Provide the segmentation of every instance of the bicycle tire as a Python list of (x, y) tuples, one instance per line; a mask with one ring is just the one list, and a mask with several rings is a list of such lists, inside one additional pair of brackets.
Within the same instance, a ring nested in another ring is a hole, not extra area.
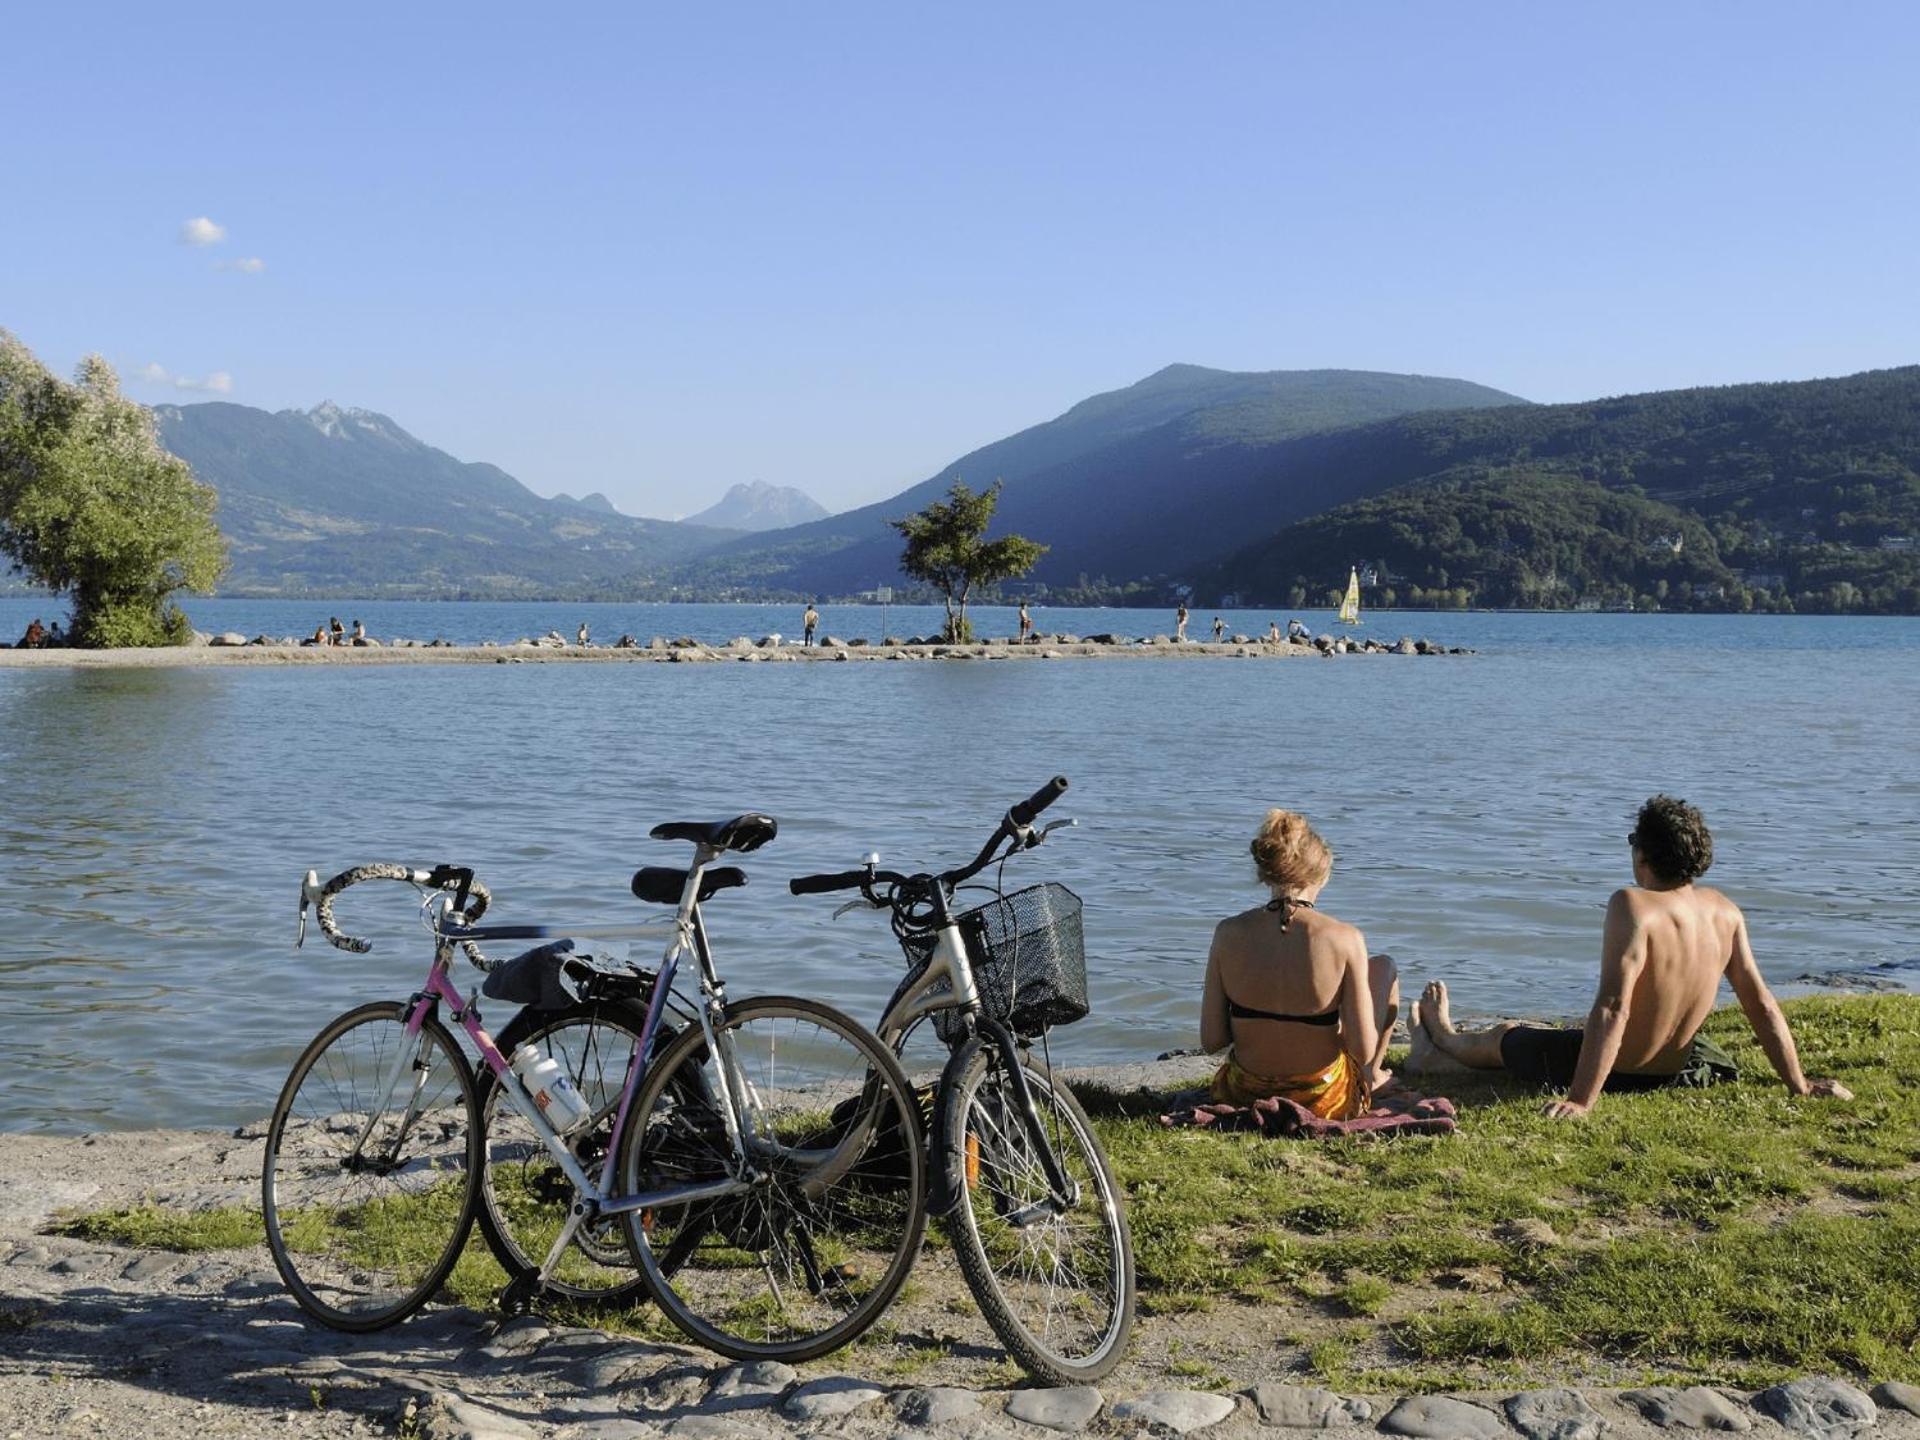
[[(927, 1151), (914, 1091), (893, 1053), (859, 1022), (823, 1003), (769, 995), (727, 1005), (715, 1032), (739, 1044), (747, 1026), (792, 1022), (848, 1043), (851, 1058), (821, 1059), (810, 1072), (802, 1041), (758, 1054), (758, 1035), (750, 1036), (739, 1070), (751, 1088), (759, 1157), (771, 1179), (745, 1194), (624, 1216), (627, 1241), (656, 1304), (692, 1340), (734, 1360), (795, 1362), (815, 1358), (854, 1340), (890, 1306), (918, 1257), (927, 1219)], [(704, 1030), (689, 1026), (652, 1066), (637, 1099), (618, 1165), (624, 1194), (725, 1175), (733, 1154), (713, 1105), (687, 1104), (686, 1096), (715, 1093), (704, 1077), (712, 1063)], [(843, 1220), (851, 1227), (843, 1233), (826, 1228)], [(874, 1268), (878, 1279), (856, 1291)]]
[[(1043, 1275), (1079, 1273), (1059, 1252), (1068, 1228), (1065, 1215), (1026, 1218), (1052, 1194), (1017, 1112), (998, 1046), (977, 1036), (957, 1049), (943, 1076), (937, 1119), (948, 1209), (942, 1219), (964, 1276), (993, 1332), (1028, 1373), (1051, 1385), (1088, 1385), (1109, 1374), (1124, 1353), (1135, 1315), (1135, 1267), (1120, 1188), (1086, 1113), (1065, 1085), (1023, 1050), (1018, 1056), (1043, 1126), (1066, 1172), (1081, 1185), (1080, 1209), (1092, 1216), (1096, 1259), (1108, 1271), (1101, 1286), (1061, 1295), (1061, 1286), (1040, 1282)], [(1041, 1224), (1056, 1243), (1049, 1264), (1030, 1270), (1031, 1285), (1015, 1284), (988, 1252), (1015, 1244), (1016, 1256), (1040, 1253), (1032, 1237)], [(1080, 1339), (1052, 1331), (1055, 1322), (1067, 1327), (1073, 1311), (1093, 1311)]]
[[(511, 1281), (539, 1270), (569, 1207), (573, 1191), (517, 1111), (504, 1103), (504, 1091), (490, 1067), (480, 1068), (477, 1093), (483, 1129), (483, 1154), (476, 1219), (484, 1239)], [(537, 1042), (565, 1066), (576, 1088), (596, 1108), (593, 1122), (568, 1138), (570, 1151), (592, 1172), (602, 1157), (625, 1078), (626, 1061), (644, 1029), (647, 1006), (632, 1000), (585, 1001), (554, 1010), (521, 1009), (495, 1039), (502, 1054), (509, 1056), (524, 1043)], [(649, 1295), (620, 1232), (620, 1221), (609, 1218), (576, 1243), (541, 1293), (607, 1306), (630, 1306)], [(630, 1042), (617, 1055), (593, 1040), (553, 1043), (552, 1035), (582, 1027), (619, 1030)], [(508, 1144), (527, 1155), (527, 1171), (509, 1181), (502, 1172)], [(654, 1055), (659, 1056), (679, 1032), (663, 1021), (654, 1039)], [(544, 1222), (527, 1212), (526, 1203), (536, 1196), (554, 1211)], [(521, 1132), (503, 1144), (502, 1129)], [(517, 1191), (519, 1203), (502, 1192)], [(624, 1280), (605, 1272), (624, 1271)]]
[[(393, 1133), (371, 1107), (405, 1035), (411, 1005), (377, 1001), (338, 1016), (311, 1041), (292, 1068), (272, 1114), (262, 1164), (263, 1219), (272, 1260), (301, 1310), (331, 1328), (358, 1333), (389, 1327), (421, 1308), (447, 1280), (470, 1234), (477, 1197), (481, 1135), (472, 1069), (451, 1034), (437, 1018), (429, 1017), (421, 1028), (409, 1096), (427, 1103), (398, 1136), (402, 1149), (366, 1168), (360, 1168), (361, 1137), (378, 1141)], [(389, 1272), (398, 1293), (373, 1294), (371, 1286)], [(376, 1182), (394, 1180), (391, 1194), (375, 1195)], [(459, 1170), (457, 1196), (444, 1188)], [(312, 1099), (302, 1104), (310, 1079), (316, 1085)], [(432, 1235), (444, 1226), (446, 1239), (436, 1245)], [(423, 1240), (422, 1219), (432, 1228)], [(362, 1304), (343, 1303), (358, 1294)]]

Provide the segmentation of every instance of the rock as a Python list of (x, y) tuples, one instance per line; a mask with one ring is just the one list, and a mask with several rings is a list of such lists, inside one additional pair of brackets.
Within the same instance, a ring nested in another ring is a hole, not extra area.
[(431, 1440), (531, 1440), (535, 1433), (531, 1428), (512, 1417), (461, 1398), (441, 1396), (440, 1401), (425, 1412), (421, 1433)]
[(835, 637), (828, 635), (822, 635), (817, 642), (819, 648), (845, 649), (845, 642)]
[(1662, 1386), (1626, 1391), (1619, 1398), (1634, 1407), (1652, 1423), (1663, 1427), (1746, 1432), (1753, 1425), (1751, 1419), (1716, 1390), (1702, 1386), (1679, 1388)]
[(582, 1389), (592, 1392), (612, 1389), (650, 1376), (666, 1352), (644, 1345), (628, 1343), (613, 1345), (582, 1360), (576, 1360), (571, 1374)]
[(1252, 643), (1252, 637), (1245, 634), (1235, 633), (1230, 638), (1232, 643), (1238, 645), (1246, 645)]
[(847, 642), (849, 648), (859, 648), (866, 647), (870, 644), (867, 639), (863, 637), (855, 637)]
[(1313, 637), (1312, 646), (1324, 654), (1331, 653), (1334, 642), (1334, 637), (1326, 633)]
[(737, 636), (728, 641), (725, 648), (731, 651), (742, 651), (754, 648), (754, 643), (748, 636)]
[(247, 637), (237, 632), (228, 631), (212, 636), (207, 643), (212, 646), (229, 647), (245, 647), (248, 643)]
[(682, 635), (669, 642), (667, 648), (682, 650), (702, 648), (701, 642), (689, 636)]
[(905, 643), (900, 637), (890, 636), (884, 636), (881, 642), (882, 646), (887, 647), (898, 647)]
[(848, 1376), (834, 1376), (806, 1383), (789, 1394), (781, 1405), (781, 1412), (792, 1419), (804, 1422), (833, 1419), (845, 1416), (881, 1398), (885, 1390), (869, 1381)]
[(1163, 646), (1171, 643), (1170, 638), (1164, 634), (1156, 634), (1146, 639), (1143, 643), (1150, 645)]
[(1889, 1381), (1881, 1384), (1873, 1391), (1873, 1397), (1881, 1406), (1920, 1416), (1920, 1387), (1902, 1382)]
[(176, 1255), (164, 1253), (148, 1253), (138, 1257), (121, 1271), (122, 1278), (137, 1283), (143, 1283), (159, 1277), (179, 1263)]
[(736, 1365), (722, 1372), (716, 1379), (707, 1397), (710, 1402), (753, 1398), (771, 1404), (771, 1398), (781, 1395), (797, 1381), (797, 1373), (792, 1367), (780, 1362), (764, 1361)]
[(649, 641), (646, 648), (651, 651), (666, 651), (669, 647), (668, 642), (662, 637), (655, 635)]
[(1403, 655), (1411, 655), (1416, 653), (1415, 644), (1411, 637), (1402, 636), (1391, 649), (1392, 653)]
[(566, 1432), (571, 1440), (651, 1440), (658, 1432), (656, 1427), (639, 1421), (622, 1418), (615, 1418), (589, 1422), (575, 1426)]
[(1348, 1400), (1321, 1387), (1304, 1387), (1263, 1380), (1248, 1391), (1263, 1421), (1268, 1425), (1289, 1428), (1330, 1428), (1343, 1425), (1364, 1423), (1372, 1419), (1371, 1405), (1361, 1400)]
[(1185, 1435), (1215, 1425), (1233, 1413), (1237, 1403), (1233, 1396), (1195, 1390), (1171, 1390), (1167, 1391), (1150, 1391), (1115, 1405), (1111, 1413), (1118, 1419), (1130, 1419), (1144, 1423), (1152, 1428)]
[(783, 642), (783, 636), (777, 633), (773, 633), (764, 636), (756, 643), (757, 647), (763, 649), (777, 649)]
[(110, 1253), (81, 1253), (68, 1256), (55, 1262), (48, 1267), (51, 1273), (70, 1275), (91, 1275), (113, 1264), (116, 1258)]
[(718, 1415), (690, 1414), (674, 1420), (667, 1428), (667, 1434), (677, 1440), (750, 1440), (765, 1433)]
[(212, 637), (206, 633), (195, 630), (190, 632), (189, 646), (202, 647), (212, 644)]
[(1821, 1377), (1809, 1377), (1774, 1386), (1754, 1397), (1754, 1406), (1780, 1423), (1783, 1427), (1799, 1434), (1825, 1437), (1844, 1436), (1878, 1424), (1877, 1406), (1866, 1394), (1844, 1381)]
[(1560, 1387), (1518, 1394), (1508, 1399), (1504, 1406), (1510, 1423), (1529, 1440), (1598, 1440), (1607, 1424), (1579, 1391)]
[(1016, 1420), (1060, 1431), (1078, 1432), (1099, 1413), (1106, 1402), (1098, 1388), (1086, 1386), (1021, 1390), (1013, 1393), (1006, 1404), (1006, 1413)]
[(1381, 1422), (1379, 1428), (1387, 1433), (1430, 1440), (1492, 1440), (1507, 1433), (1500, 1417), (1483, 1407), (1445, 1396), (1431, 1395), (1403, 1398)]
[(285, 1287), (277, 1272), (268, 1270), (254, 1270), (229, 1280), (224, 1288), (224, 1293), (231, 1297), (246, 1298), (278, 1293)]
[(907, 1424), (924, 1427), (944, 1426), (978, 1416), (982, 1409), (978, 1398), (973, 1391), (951, 1387), (931, 1387), (900, 1392), (895, 1399), (896, 1414)]
[(479, 1354), (491, 1360), (507, 1359), (531, 1354), (549, 1339), (552, 1331), (536, 1317), (524, 1316), (512, 1319), (500, 1326), (488, 1344), (480, 1349)]
[(1086, 643), (1096, 645), (1114, 645), (1126, 643), (1119, 637), (1111, 633), (1102, 633), (1086, 636)]
[(1547, 1222), (1535, 1216), (1500, 1223), (1492, 1232), (1495, 1239), (1524, 1251), (1552, 1249), (1562, 1244), (1559, 1236)]

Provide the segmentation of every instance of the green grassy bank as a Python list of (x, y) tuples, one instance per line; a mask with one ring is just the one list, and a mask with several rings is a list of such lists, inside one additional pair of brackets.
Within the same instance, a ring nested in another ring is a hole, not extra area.
[[(1144, 1320), (1135, 1345), (1145, 1372), (1203, 1386), (1286, 1372), (1361, 1391), (1494, 1387), (1518, 1380), (1623, 1385), (1682, 1378), (1751, 1386), (1807, 1371), (1920, 1382), (1920, 996), (1799, 999), (1787, 1006), (1809, 1073), (1839, 1076), (1858, 1094), (1850, 1104), (1793, 1099), (1775, 1082), (1737, 1011), (1716, 1013), (1707, 1029), (1735, 1054), (1748, 1078), (1716, 1090), (1608, 1097), (1587, 1121), (1547, 1121), (1537, 1096), (1477, 1077), (1440, 1086), (1461, 1106), (1455, 1137), (1313, 1144), (1160, 1128), (1138, 1098), (1088, 1096), (1129, 1197)], [(175, 1248), (225, 1248), (258, 1242), (258, 1216), (232, 1210), (186, 1214), (149, 1208), (77, 1217), (67, 1229), (96, 1239)], [(862, 1347), (874, 1368), (905, 1373), (938, 1362), (944, 1332), (966, 1301), (917, 1274), (900, 1306)], [(454, 1281), (462, 1297), (481, 1304), (502, 1279), (476, 1240)], [(661, 1321), (645, 1311), (600, 1321), (656, 1333)]]

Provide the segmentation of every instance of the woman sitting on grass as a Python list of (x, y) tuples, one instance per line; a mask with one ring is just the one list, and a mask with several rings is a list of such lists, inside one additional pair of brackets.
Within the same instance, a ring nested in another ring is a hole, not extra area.
[(1371, 1095), (1392, 1080), (1383, 1064), (1399, 1005), (1398, 974), (1390, 955), (1369, 955), (1361, 931), (1314, 908), (1331, 872), (1332, 853), (1303, 816), (1274, 808), (1251, 843), (1258, 876), (1273, 896), (1267, 904), (1223, 921), (1216, 928), (1207, 964), (1200, 1041), (1209, 1054), (1231, 1048), (1210, 1086), (1213, 1100), (1223, 1104), (1244, 1105), (1261, 1098), (1284, 1097), (1326, 1118), (1348, 1119), (1368, 1109)]

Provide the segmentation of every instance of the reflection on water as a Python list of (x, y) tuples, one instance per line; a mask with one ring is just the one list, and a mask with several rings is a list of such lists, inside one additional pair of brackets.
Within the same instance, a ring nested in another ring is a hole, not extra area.
[(1483, 648), (1475, 658), (803, 667), (422, 667), (324, 670), (0, 671), (0, 1129), (227, 1124), (266, 1113), (294, 1055), (326, 1018), (362, 1000), (410, 994), (428, 957), (406, 891), (356, 890), (341, 907), (374, 954), (290, 948), (300, 873), (374, 859), (471, 862), (496, 890), (499, 918), (605, 920), (638, 910), (625, 885), (633, 867), (685, 858), (645, 835), (654, 822), (761, 808), (781, 817), (781, 838), (743, 862), (756, 883), (712, 902), (710, 922), (734, 994), (768, 990), (823, 996), (873, 1020), (902, 963), (879, 917), (830, 921), (832, 901), (786, 895), (786, 876), (848, 865), (873, 847), (899, 868), (950, 864), (970, 853), (1008, 803), (1057, 770), (1075, 781), (1059, 809), (1083, 822), (1007, 868), (1010, 885), (1057, 878), (1084, 896), (1095, 1014), (1055, 1038), (1074, 1062), (1132, 1057), (1193, 1043), (1199, 971), (1215, 919), (1258, 901), (1244, 842), (1266, 804), (1289, 804), (1313, 816), (1338, 856), (1324, 905), (1399, 957), (1412, 985), (1444, 973), (1469, 1012), (1576, 1013), (1588, 1002), (1606, 894), (1626, 879), (1626, 835), (1636, 803), (1661, 788), (1701, 803), (1717, 833), (1716, 881), (1748, 909), (1764, 968), (1779, 979), (1869, 968), (1912, 976), (1920, 909), (1909, 874), (1920, 833), (1920, 623), (1469, 615), (1412, 627)]

